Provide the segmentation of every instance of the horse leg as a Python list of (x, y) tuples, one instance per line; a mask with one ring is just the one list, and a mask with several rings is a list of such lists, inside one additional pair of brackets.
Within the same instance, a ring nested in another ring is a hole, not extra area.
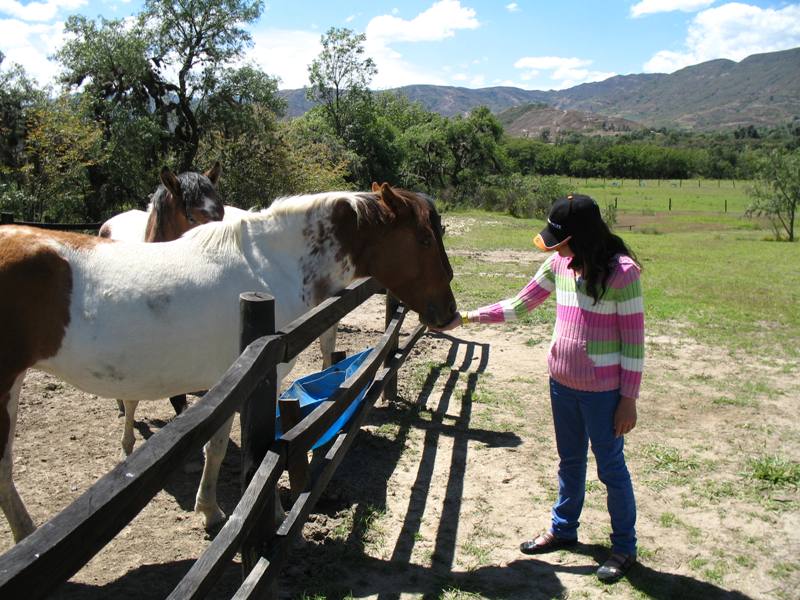
[(18, 542), (35, 530), (35, 526), (13, 482), (13, 445), (17, 415), (19, 394), (25, 374), (24, 371), (15, 378), (10, 386), (5, 389), (0, 388), (0, 507), (9, 523), (15, 542)]
[(338, 323), (332, 326), (324, 332), (319, 338), (320, 349), (323, 357), (323, 369), (330, 367), (332, 364), (331, 354), (335, 351), (337, 332)]
[(175, 411), (176, 415), (179, 415), (188, 407), (187, 398), (185, 394), (175, 396), (169, 398), (170, 402), (173, 407)]
[(123, 433), (121, 443), (122, 449), (121, 460), (123, 460), (132, 453), (135, 440), (134, 432), (135, 418), (135, 411), (139, 402), (137, 401), (124, 400), (125, 417)]
[(206, 530), (210, 530), (216, 525), (225, 520), (226, 516), (217, 503), (217, 484), (220, 467), (225, 455), (233, 419), (233, 414), (210, 439), (204, 446), (205, 461), (202, 475), (196, 498), (195, 511), (203, 514)]
[(125, 415), (125, 406), (123, 401), (119, 399), (117, 399), (118, 413), (118, 417), (124, 417)]

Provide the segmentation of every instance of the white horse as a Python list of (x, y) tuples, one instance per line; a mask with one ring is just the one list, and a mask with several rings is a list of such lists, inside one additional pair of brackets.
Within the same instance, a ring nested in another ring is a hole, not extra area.
[[(216, 190), (221, 172), (221, 166), (218, 161), (205, 173), (187, 172), (176, 175), (168, 167), (163, 167), (160, 173), (161, 184), (152, 195), (147, 211), (131, 210), (116, 215), (102, 224), (99, 231), (99, 236), (119, 241), (148, 242), (166, 242), (176, 240), (187, 231), (199, 225), (212, 221), (231, 221), (240, 219), (252, 213), (235, 207), (224, 205)], [(123, 439), (123, 459), (133, 449), (136, 402), (130, 401), (127, 406), (122, 400), (117, 400), (119, 415), (126, 417)], [(176, 414), (180, 414), (188, 405), (185, 393), (169, 398)], [(331, 353), (335, 347), (335, 329), (332, 341), (325, 339), (321, 346), (331, 345)]]
[[(176, 241), (158, 244), (113, 242), (97, 237), (11, 225), (0, 227), (0, 331), (4, 332), (0, 352), (0, 505), (18, 542), (35, 527), (14, 485), (12, 475), (14, 438), (19, 392), (27, 368), (40, 368), (94, 395), (131, 400), (161, 398), (189, 390), (210, 389), (238, 355), (238, 294), (244, 290), (266, 291), (276, 298), (276, 324), (278, 329), (361, 276), (372, 276), (419, 314), (423, 322), (439, 328), (451, 321), (457, 308), (449, 284), (453, 275), (442, 244), (440, 218), (427, 197), (382, 185), (378, 193), (339, 192), (285, 199), (275, 202), (269, 210), (232, 223), (211, 223), (195, 228)], [(226, 518), (216, 499), (216, 482), (231, 426), (231, 419), (205, 445), (205, 464), (195, 506), (209, 528)], [(286, 374), (289, 365), (279, 366), (279, 378)]]
[[(99, 231), (99, 236), (119, 241), (167, 242), (175, 240), (194, 227), (212, 221), (235, 221), (254, 214), (234, 206), (224, 205), (216, 190), (221, 173), (221, 166), (218, 161), (205, 173), (187, 172), (177, 175), (164, 166), (160, 173), (161, 184), (152, 195), (147, 211), (131, 210), (118, 214), (103, 223)], [(118, 400), (119, 415), (125, 417), (123, 441), (123, 459), (133, 449), (136, 402)], [(336, 343), (337, 325), (333, 325), (319, 337), (319, 343), (325, 369), (331, 365)], [(186, 394), (179, 394), (169, 399), (177, 415), (187, 407)], [(191, 392), (198, 390), (185, 390)]]

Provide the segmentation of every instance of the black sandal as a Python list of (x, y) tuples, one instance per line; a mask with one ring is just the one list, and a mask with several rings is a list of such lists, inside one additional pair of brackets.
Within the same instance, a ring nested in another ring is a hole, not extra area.
[(557, 550), (574, 546), (577, 544), (577, 538), (564, 538), (558, 537), (550, 531), (546, 531), (534, 539), (523, 542), (520, 546), (520, 551), (525, 554), (537, 554), (551, 552)]
[(636, 562), (636, 554), (624, 554), (614, 552), (609, 557), (598, 569), (596, 573), (598, 580), (604, 583), (614, 583), (623, 577), (633, 566)]

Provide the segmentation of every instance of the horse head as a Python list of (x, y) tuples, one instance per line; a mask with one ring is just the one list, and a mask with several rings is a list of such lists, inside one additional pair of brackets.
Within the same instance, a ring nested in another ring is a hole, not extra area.
[(221, 171), (220, 163), (216, 162), (211, 169), (203, 173), (187, 172), (176, 175), (165, 165), (160, 172), (161, 185), (152, 196), (152, 208), (147, 227), (145, 241), (153, 242), (174, 240), (193, 227), (212, 221), (221, 221), (224, 217), (224, 203), (215, 190)]
[(372, 276), (420, 316), (422, 322), (429, 326), (442, 327), (455, 317), (456, 303), (450, 286), (453, 276), (453, 271), (444, 248), (442, 237), (443, 230), (440, 217), (431, 199), (424, 195), (392, 187), (385, 182), (382, 186), (373, 185), (373, 194), (353, 220), (345, 218), (343, 213), (338, 213), (337, 236), (353, 262), (358, 276)]

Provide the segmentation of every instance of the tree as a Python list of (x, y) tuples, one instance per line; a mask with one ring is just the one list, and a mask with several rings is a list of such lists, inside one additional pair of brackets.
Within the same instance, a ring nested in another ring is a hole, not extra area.
[(361, 104), (369, 102), (371, 95), (367, 86), (378, 71), (372, 58), (363, 58), (365, 34), (357, 34), (346, 28), (331, 28), (321, 37), (322, 51), (309, 67), (310, 86), (307, 92), (307, 97), (322, 104), (326, 116), (335, 134), (342, 139), (347, 139), (347, 128), (353, 123), (355, 115)]
[[(202, 132), (197, 112), (204, 109), (204, 102), (212, 91), (222, 69), (228, 64), (241, 56), (245, 47), (251, 42), (251, 35), (241, 26), (256, 20), (263, 10), (263, 0), (147, 0), (141, 17), (143, 25), (151, 30), (151, 42), (154, 53), (151, 59), (157, 75), (164, 83), (165, 89), (175, 96), (175, 140), (178, 147), (178, 168), (185, 171), (192, 167)], [(175, 77), (169, 76), (174, 71)]]
[(449, 173), (452, 185), (456, 188), (458, 195), (462, 196), (481, 178), (488, 175), (502, 173), (507, 169), (508, 159), (499, 143), (503, 134), (503, 129), (499, 122), (484, 105), (475, 109), (465, 118), (459, 116), (449, 120), (446, 135), (448, 145), (453, 157), (452, 167)]
[(28, 78), (23, 68), (16, 64), (7, 69), (2, 69), (5, 56), (0, 51), (0, 175), (13, 179), (14, 171), (20, 167), (23, 161), (23, 150), (27, 129), (27, 114), (31, 108), (44, 102), (46, 94), (37, 88), (34, 82)]
[(773, 151), (760, 165), (757, 179), (750, 190), (753, 200), (745, 212), (749, 216), (765, 216), (770, 218), (778, 238), (782, 228), (790, 242), (794, 240), (794, 228), (798, 205), (800, 201), (800, 149), (788, 152)]
[(20, 169), (27, 175), (28, 185), (37, 201), (22, 215), (32, 220), (68, 221), (75, 218), (97, 219), (101, 217), (100, 208), (86, 203), (87, 167), (105, 160), (103, 145), (103, 133), (101, 127), (90, 118), (85, 118), (84, 112), (74, 106), (76, 100), (67, 96), (62, 96), (55, 101), (32, 110), (30, 117), (30, 128), (26, 142), (26, 154), (29, 162)]
[[(147, 0), (144, 10), (133, 24), (126, 21), (101, 19), (93, 21), (81, 16), (70, 17), (64, 26), (70, 37), (56, 56), (65, 67), (62, 82), (70, 88), (82, 88), (92, 97), (95, 116), (106, 123), (107, 138), (110, 127), (110, 113), (122, 109), (133, 116), (154, 120), (162, 130), (159, 152), (152, 153), (156, 162), (163, 162), (170, 152), (177, 156), (177, 170), (184, 171), (192, 168), (211, 100), (217, 99), (211, 114), (218, 117), (227, 98), (241, 102), (243, 84), (256, 96), (277, 90), (274, 81), (251, 67), (231, 69), (227, 65), (240, 58), (251, 37), (241, 26), (257, 19), (263, 8), (263, 0)], [(226, 87), (231, 93), (214, 96)]]

